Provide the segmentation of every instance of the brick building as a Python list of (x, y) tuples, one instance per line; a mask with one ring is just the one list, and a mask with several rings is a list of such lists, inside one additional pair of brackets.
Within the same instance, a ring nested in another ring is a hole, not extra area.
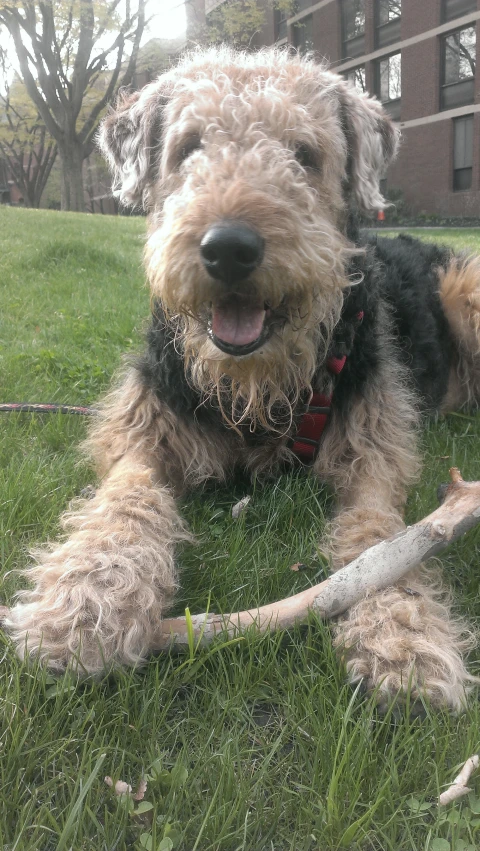
[[(266, 23), (254, 44), (289, 43), (301, 50), (314, 50), (316, 54), (327, 58), (337, 71), (349, 77), (357, 87), (376, 94), (402, 129), (403, 143), (399, 157), (386, 176), (388, 190), (400, 189), (408, 206), (414, 210), (446, 216), (480, 216), (480, 72), (476, 72), (477, 34), (480, 30), (480, 0), (311, 0), (297, 0), (295, 15), (289, 16), (266, 5)], [(206, 0), (206, 12), (220, 4), (225, 0)]]

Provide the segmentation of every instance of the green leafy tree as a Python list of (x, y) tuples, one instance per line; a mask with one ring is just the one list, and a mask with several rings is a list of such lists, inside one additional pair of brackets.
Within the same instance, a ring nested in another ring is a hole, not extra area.
[(212, 44), (227, 43), (237, 47), (249, 47), (255, 35), (260, 32), (266, 21), (266, 12), (269, 7), (275, 9), (285, 11), (289, 14), (294, 14), (295, 0), (227, 0), (207, 15), (206, 24), (205, 41)]
[(227, 43), (237, 46), (247, 46), (253, 37), (262, 27), (265, 21), (265, 8), (261, 6), (258, 0), (229, 0), (212, 11), (207, 18), (207, 40), (212, 44)]
[(25, 88), (47, 131), (56, 142), (61, 163), (61, 185), (62, 209), (81, 211), (85, 208), (82, 165), (94, 148), (94, 136), (100, 118), (120, 87), (129, 86), (133, 77), (140, 44), (146, 23), (146, 0), (30, 0), (0, 0), (0, 25), (7, 29), (14, 43), (19, 68)]

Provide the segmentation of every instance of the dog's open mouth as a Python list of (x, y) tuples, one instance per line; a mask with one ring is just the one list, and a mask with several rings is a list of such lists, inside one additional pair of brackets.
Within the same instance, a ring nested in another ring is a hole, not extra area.
[(271, 319), (272, 311), (268, 304), (255, 297), (233, 293), (225, 296), (211, 305), (211, 316), (208, 326), (208, 333), (211, 339), (218, 348), (227, 354), (235, 356), (248, 355), (263, 346), (270, 336), (272, 329)]

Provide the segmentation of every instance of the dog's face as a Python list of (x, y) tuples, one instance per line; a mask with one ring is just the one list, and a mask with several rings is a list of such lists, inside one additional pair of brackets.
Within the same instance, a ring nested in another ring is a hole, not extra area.
[(198, 385), (219, 387), (226, 377), (243, 386), (244, 399), (260, 384), (308, 385), (316, 363), (320, 335), (327, 339), (339, 316), (346, 260), (353, 252), (344, 232), (347, 210), (352, 202), (365, 211), (383, 208), (378, 180), (396, 149), (397, 133), (377, 101), (357, 94), (342, 78), (311, 62), (273, 51), (238, 55), (226, 49), (195, 55), (127, 99), (104, 122), (99, 141), (114, 170), (117, 192), (124, 203), (144, 205), (149, 214), (149, 235), (145, 259), (152, 290), (175, 325)]

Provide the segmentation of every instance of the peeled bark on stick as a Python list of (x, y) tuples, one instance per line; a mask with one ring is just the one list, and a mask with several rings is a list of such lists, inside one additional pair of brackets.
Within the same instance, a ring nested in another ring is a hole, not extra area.
[(346, 611), (369, 592), (382, 589), (394, 584), (404, 575), (428, 558), (437, 554), (480, 522), (480, 482), (464, 482), (457, 468), (451, 468), (451, 483), (441, 489), (442, 505), (428, 516), (394, 536), (368, 549), (352, 562), (319, 584), (288, 598), (257, 608), (230, 614), (204, 613), (185, 617), (163, 619), (160, 627), (157, 646), (159, 650), (188, 647), (192, 639), (204, 645), (209, 644), (218, 633), (234, 637), (253, 624), (261, 632), (281, 630), (306, 621), (309, 611), (315, 611), (321, 618), (330, 619)]
[[(368, 549), (352, 562), (319, 584), (288, 598), (257, 608), (230, 614), (203, 613), (186, 617), (169, 618), (160, 622), (156, 650), (180, 649), (188, 647), (192, 640), (203, 645), (208, 644), (220, 633), (235, 637), (248, 627), (254, 626), (262, 632), (286, 629), (307, 619), (309, 611), (313, 611), (323, 618), (330, 619), (344, 612), (370, 592), (388, 587), (428, 558), (437, 554), (480, 522), (480, 482), (464, 482), (457, 468), (451, 468), (451, 483), (441, 489), (442, 505), (428, 516), (394, 536)], [(0, 622), (8, 617), (9, 609), (0, 605)]]
[(475, 754), (464, 763), (460, 772), (455, 778), (449, 788), (440, 794), (438, 802), (439, 806), (444, 806), (473, 791), (472, 789), (467, 786), (468, 781), (472, 773), (479, 767), (480, 761), (479, 755)]

